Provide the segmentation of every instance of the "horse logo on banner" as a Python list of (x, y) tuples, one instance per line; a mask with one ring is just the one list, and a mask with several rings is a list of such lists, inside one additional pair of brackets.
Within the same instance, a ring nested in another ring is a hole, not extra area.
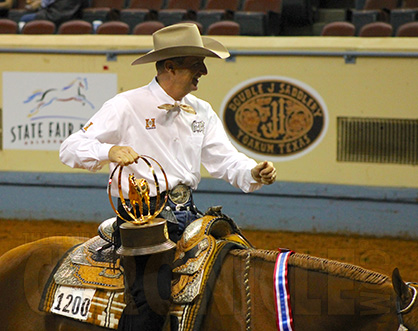
[(23, 103), (28, 104), (34, 103), (34, 107), (29, 111), (28, 118), (32, 117), (38, 113), (44, 108), (48, 107), (57, 102), (71, 102), (73, 101), (88, 105), (93, 109), (95, 108), (92, 102), (88, 100), (85, 94), (85, 91), (88, 90), (88, 82), (86, 78), (77, 77), (68, 84), (61, 88), (50, 88), (43, 90), (37, 90), (32, 93)]

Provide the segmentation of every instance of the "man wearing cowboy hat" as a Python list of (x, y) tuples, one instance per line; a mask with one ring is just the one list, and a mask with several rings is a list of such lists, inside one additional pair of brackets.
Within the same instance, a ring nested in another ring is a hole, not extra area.
[[(104, 163), (109, 163), (111, 173), (118, 164), (127, 168), (122, 175), (122, 184), (128, 183), (127, 175), (132, 173), (149, 181), (151, 198), (157, 194), (152, 175), (138, 160), (140, 155), (148, 155), (158, 160), (167, 174), (169, 188), (160, 182), (161, 190), (170, 192), (179, 190), (179, 197), (186, 197), (184, 201), (173, 201), (169, 192), (169, 212), (165, 209), (161, 216), (167, 219), (170, 239), (177, 241), (185, 228), (190, 222), (201, 216), (193, 203), (191, 191), (197, 188), (200, 178), (200, 167), (202, 163), (212, 176), (223, 179), (245, 192), (251, 192), (259, 188), (264, 184), (272, 184), (276, 177), (276, 171), (272, 163), (266, 161), (258, 163), (237, 151), (228, 138), (217, 115), (208, 103), (189, 93), (198, 90), (199, 79), (208, 73), (204, 61), (205, 57), (225, 59), (230, 55), (227, 49), (220, 43), (213, 39), (201, 36), (196, 25), (189, 23), (180, 23), (163, 28), (153, 34), (154, 49), (134, 61), (133, 65), (156, 62), (157, 76), (146, 86), (118, 94), (104, 104), (83, 129), (67, 138), (61, 146), (60, 155), (62, 162), (72, 167), (88, 169), (92, 171), (100, 170)], [(146, 330), (159, 329), (164, 319), (159, 319), (153, 316), (147, 319), (139, 307), (141, 318), (135, 325), (146, 325)], [(118, 196), (117, 188), (112, 187), (112, 195)], [(128, 198), (127, 185), (124, 186), (124, 197)], [(151, 324), (156, 328), (149, 328)]]

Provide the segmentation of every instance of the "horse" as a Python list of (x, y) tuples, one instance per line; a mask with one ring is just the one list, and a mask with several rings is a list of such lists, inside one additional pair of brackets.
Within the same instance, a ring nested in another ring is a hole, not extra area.
[(24, 104), (33, 105), (28, 115), (29, 118), (34, 116), (44, 108), (49, 106), (57, 102), (68, 102), (73, 101), (81, 103), (83, 105), (87, 104), (93, 109), (95, 108), (93, 104), (89, 101), (84, 93), (88, 88), (87, 79), (85, 78), (77, 77), (68, 84), (60, 88), (51, 88), (44, 90), (36, 90), (24, 100)]
[[(392, 283), (388, 276), (353, 265), (311, 256), (305, 254), (293, 253), (288, 259), (288, 281), (294, 330), (396, 330), (401, 323), (411, 331), (418, 331), (418, 303), (416, 303), (416, 285), (408, 284), (402, 280), (397, 269), (393, 272)], [(104, 328), (88, 324), (59, 315), (41, 312), (38, 308), (43, 290), (50, 274), (65, 252), (74, 246), (84, 242), (88, 238), (68, 237), (49, 237), (14, 248), (0, 257), (0, 318), (3, 330), (34, 330), (38, 331), (55, 330), (104, 330)], [(273, 275), (278, 252), (251, 248), (249, 249), (234, 249), (228, 252), (213, 286), (209, 289), (211, 293), (200, 330), (277, 330), (273, 284)]]

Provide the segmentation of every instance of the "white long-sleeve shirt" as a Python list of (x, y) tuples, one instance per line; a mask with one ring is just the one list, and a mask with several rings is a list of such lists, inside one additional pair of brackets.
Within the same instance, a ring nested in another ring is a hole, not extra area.
[[(182, 110), (167, 111), (157, 107), (163, 104), (174, 104), (175, 100), (166, 93), (154, 78), (151, 83), (143, 87), (121, 93), (106, 102), (102, 107), (87, 123), (84, 128), (68, 137), (62, 144), (60, 150), (60, 158), (63, 163), (71, 167), (98, 171), (109, 161), (108, 155), (110, 148), (116, 145), (132, 147), (138, 154), (152, 157), (160, 163), (167, 175), (169, 189), (181, 183), (196, 189), (201, 178), (200, 169), (201, 163), (213, 177), (223, 179), (245, 192), (250, 192), (262, 187), (251, 177), (251, 169), (257, 164), (254, 160), (239, 152), (232, 144), (226, 134), (219, 118), (208, 103), (190, 94), (184, 97), (180, 102), (192, 106), (197, 114), (191, 114)], [(156, 194), (153, 175), (148, 166), (141, 159), (136, 163), (123, 168), (122, 185), (124, 198), (128, 198), (128, 176), (133, 173), (136, 178), (145, 178), (150, 186), (152, 197)], [(158, 166), (153, 163), (160, 185), (160, 191), (167, 190), (164, 179)], [(117, 185), (117, 170), (112, 186), (112, 196), (119, 196)], [(117, 164), (111, 163), (109, 167), (111, 173)]]

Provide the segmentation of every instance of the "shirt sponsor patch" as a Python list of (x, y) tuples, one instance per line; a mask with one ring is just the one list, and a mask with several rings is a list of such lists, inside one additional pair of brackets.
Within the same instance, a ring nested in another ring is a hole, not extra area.
[(150, 118), (152, 119), (145, 119), (146, 123), (145, 129), (146, 128), (148, 130), (152, 129), (156, 129), (156, 127), (155, 118)]
[(192, 122), (192, 129), (193, 133), (204, 133), (205, 126), (205, 122), (203, 121), (196, 121), (196, 120)]
[(83, 132), (86, 132), (89, 128), (90, 127), (93, 125), (93, 122), (90, 122), (82, 128)]

